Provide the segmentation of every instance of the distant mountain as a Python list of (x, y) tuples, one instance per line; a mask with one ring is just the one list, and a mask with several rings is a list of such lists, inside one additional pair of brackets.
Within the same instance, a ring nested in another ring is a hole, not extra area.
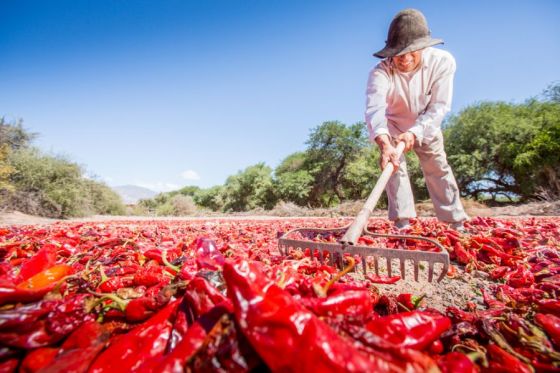
[(135, 204), (141, 199), (147, 199), (152, 198), (159, 193), (143, 187), (132, 185), (123, 185), (121, 186), (116, 186), (111, 188), (120, 195), (123, 200), (124, 204)]

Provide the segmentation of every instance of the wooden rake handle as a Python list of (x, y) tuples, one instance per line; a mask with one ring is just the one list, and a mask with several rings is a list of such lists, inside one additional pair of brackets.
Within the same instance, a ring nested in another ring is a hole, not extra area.
[[(373, 189), (361, 210), (356, 217), (345, 233), (340, 242), (347, 245), (354, 245), (363, 232), (365, 227), (372, 212), (375, 208), (382, 193), (386, 185), (394, 170), (394, 165), (389, 162), (382, 172), (382, 173)], [(396, 148), (397, 158), (400, 158), (403, 152), (405, 146), (405, 142), (399, 142)]]

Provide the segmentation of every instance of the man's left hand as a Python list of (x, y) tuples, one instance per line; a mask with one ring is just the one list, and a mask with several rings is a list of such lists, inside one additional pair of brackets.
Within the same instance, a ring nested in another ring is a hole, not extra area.
[(404, 133), (403, 133), (397, 137), (398, 142), (402, 141), (405, 143), (405, 147), (404, 152), (408, 152), (409, 151), (413, 148), (416, 137), (412, 132), (406, 132)]

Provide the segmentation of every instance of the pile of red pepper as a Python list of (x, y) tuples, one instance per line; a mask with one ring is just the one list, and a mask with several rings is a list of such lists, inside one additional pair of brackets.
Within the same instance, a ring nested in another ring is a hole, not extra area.
[[(355, 264), (352, 257), (346, 258), (342, 272), (300, 252), (285, 260), (279, 256), (276, 246), (278, 234), (299, 226), (340, 226), (345, 223), (334, 219), (249, 221), (245, 220), (163, 221), (88, 223), (59, 223), (47, 226), (25, 226), (0, 228), (0, 372), (87, 372), (122, 371), (163, 372), (185, 371), (383, 371), (424, 371), (465, 372), (488, 371), (560, 371), (560, 301), (556, 299), (560, 288), (560, 220), (553, 218), (504, 219), (476, 218), (467, 223), (468, 234), (459, 234), (432, 219), (415, 220), (411, 233), (438, 240), (446, 247), (456, 265), (468, 271), (484, 272), (493, 283), (490, 291), (481, 290), (484, 306), (470, 301), (466, 308), (450, 307), (443, 313), (427, 306), (417, 294), (385, 295), (375, 284), (388, 280), (372, 276), (362, 279), (345, 275)], [(389, 232), (391, 228), (385, 220), (371, 220), (370, 231)], [(410, 250), (428, 249), (411, 243)], [(363, 237), (361, 244), (376, 244)], [(450, 271), (449, 277), (460, 272)]]

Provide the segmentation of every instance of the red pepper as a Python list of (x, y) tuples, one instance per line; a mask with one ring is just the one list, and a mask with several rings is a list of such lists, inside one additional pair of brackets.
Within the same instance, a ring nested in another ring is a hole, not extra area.
[(89, 371), (93, 373), (114, 371), (115, 367), (124, 371), (131, 371), (138, 368), (143, 362), (149, 359), (163, 355), (168, 341), (170, 337), (172, 324), (179, 303), (179, 299), (170, 303), (147, 321), (141, 324), (126, 334), (113, 337), (110, 341), (109, 347), (101, 353), (94, 362)]
[(216, 270), (221, 269), (224, 263), (225, 259), (221, 253), (217, 248), (216, 243), (212, 240), (208, 238), (202, 237), (198, 237), (191, 245), (191, 249), (193, 245), (195, 247), (196, 257), (197, 264), (199, 269), (203, 269)]
[(53, 310), (57, 302), (53, 301), (42, 301), (29, 304), (30, 305), (23, 305), (12, 309), (0, 310), (0, 331), (13, 330), (17, 330), (21, 331), (23, 330), (35, 321), (43, 317)]
[(206, 280), (200, 277), (195, 277), (187, 286), (185, 290), (185, 298), (189, 300), (190, 306), (195, 318), (207, 312), (217, 304), (225, 302), (229, 302), (229, 300)]
[(72, 267), (64, 264), (60, 264), (51, 267), (40, 272), (36, 274), (22, 282), (17, 285), (17, 289), (28, 290), (39, 290), (54, 287), (60, 280), (69, 275), (73, 272)]
[(529, 269), (522, 265), (518, 265), (515, 271), (509, 273), (506, 277), (506, 284), (514, 288), (525, 287), (531, 286), (535, 281), (534, 276)]
[(263, 268), (254, 262), (242, 261), (235, 264), (228, 262), (224, 263), (224, 277), (227, 283), (228, 295), (234, 304), (236, 321), (251, 344), (272, 371), (312, 372), (371, 371), (382, 372), (406, 368), (413, 369), (410, 362), (386, 359), (379, 356), (375, 358), (356, 349), (350, 341), (345, 339), (307, 310), (287, 292), (276, 285), (265, 276)]
[(40, 373), (72, 372), (77, 373), (85, 373), (88, 369), (93, 361), (105, 346), (110, 336), (110, 327), (102, 325), (94, 321), (90, 321), (83, 324), (71, 334), (57, 351), (58, 353), (54, 359), (44, 366)]
[(488, 371), (491, 372), (499, 371), (517, 373), (532, 373), (532, 369), (531, 369), (524, 363), (504, 350), (498, 346), (494, 344), (489, 344), (487, 347), (489, 358), (489, 362)]
[(136, 286), (146, 286), (148, 287), (160, 284), (166, 284), (170, 282), (170, 277), (162, 275), (162, 270), (159, 266), (158, 268), (143, 268), (133, 275), (132, 283)]
[(140, 370), (142, 372), (170, 372), (183, 371), (186, 364), (203, 348), (208, 337), (221, 318), (228, 314), (232, 311), (229, 303), (224, 303), (214, 307), (208, 312), (201, 316), (194, 324), (190, 326), (181, 340), (169, 354), (163, 357), (145, 363)]
[(536, 372), (541, 373), (560, 373), (560, 368), (551, 364), (552, 363), (544, 363), (536, 360), (532, 360), (531, 363), (532, 367), (534, 368)]
[(495, 268), (490, 272), (490, 278), (493, 280), (498, 280), (504, 278), (505, 275), (511, 270), (510, 267), (504, 266), (500, 266)]
[(142, 267), (140, 265), (133, 263), (123, 264), (125, 263), (119, 263), (119, 266), (117, 266), (111, 267), (105, 270), (105, 274), (112, 277), (117, 276), (121, 276), (130, 274), (134, 274), (141, 270)]
[(434, 341), (428, 346), (427, 351), (432, 355), (438, 355), (442, 353), (443, 353), (444, 349), (443, 342), (440, 340), (442, 339), (438, 339)]
[(464, 264), (467, 265), (471, 263), (475, 263), (476, 265), (476, 260), (472, 253), (466, 250), (460, 242), (455, 242), (453, 249), (454, 249), (452, 253), (453, 253), (456, 259), (460, 264)]
[(20, 366), (19, 371), (23, 373), (32, 373), (37, 372), (42, 369), (51, 364), (54, 360), (57, 354), (58, 354), (59, 348), (47, 347), (42, 347), (29, 352), (22, 361)]
[(420, 296), (418, 297), (413, 295), (409, 293), (402, 293), (397, 296), (397, 301), (400, 308), (404, 308), (403, 312), (404, 311), (411, 311), (417, 308), (420, 302), (424, 299), (425, 295)]
[(379, 299), (375, 307), (375, 311), (379, 314), (385, 316), (383, 315), (395, 314), (400, 312), (398, 303), (396, 297), (390, 294), (388, 295), (382, 295)]
[(132, 278), (122, 276), (124, 277), (111, 277), (104, 281), (98, 286), (97, 291), (104, 293), (111, 293), (116, 291), (121, 288), (132, 286)]
[[(168, 351), (173, 351), (173, 356), (167, 356), (165, 361), (160, 364), (165, 366), (180, 364), (182, 367), (186, 361), (185, 355), (188, 355), (191, 350), (196, 343), (197, 335), (201, 338), (208, 332), (222, 315), (226, 313), (231, 313), (231, 302), (201, 277), (195, 277), (187, 286), (174, 323), (172, 335), (168, 345)], [(182, 342), (186, 337), (187, 332), (192, 342)], [(214, 310), (218, 304), (221, 311)], [(178, 358), (180, 362), (170, 362)]]
[(327, 316), (332, 317), (341, 315), (346, 318), (365, 321), (372, 316), (374, 305), (369, 290), (351, 290), (347, 291), (341, 291), (329, 294), (327, 298), (302, 298), (300, 302), (318, 316)]
[(423, 350), (440, 337), (440, 335), (451, 327), (451, 320), (447, 317), (438, 313), (415, 311), (390, 315), (376, 319), (367, 323), (365, 329), (395, 345), (419, 350)]
[[(161, 265), (165, 264), (163, 260), (163, 250), (161, 249), (157, 249), (153, 248), (143, 252), (143, 254), (146, 258), (154, 260)], [(180, 254), (181, 256), (181, 252), (179, 249), (175, 248), (174, 249), (170, 249), (166, 250), (166, 258), (168, 261), (172, 261), (176, 259)]]
[(442, 356), (441, 356), (436, 359), (438, 366), (442, 373), (475, 373), (479, 371), (470, 359), (469, 359), (467, 355), (457, 352), (451, 352), (447, 354)]
[(93, 316), (86, 313), (85, 306), (85, 299), (89, 296), (84, 294), (75, 294), (59, 301), (45, 302), (41, 305), (48, 308), (49, 312), (41, 316), (27, 325), (21, 325), (0, 331), (0, 339), (3, 345), (15, 347), (23, 349), (31, 349), (48, 346), (56, 343), (62, 339), (84, 322), (90, 320)]
[(133, 299), (126, 304), (125, 314), (127, 320), (134, 322), (142, 321), (147, 319), (157, 311), (167, 304), (175, 292), (171, 287), (162, 287), (154, 297), (149, 291), (146, 295), (139, 298)]
[(560, 317), (560, 300), (554, 299), (542, 299), (537, 301), (537, 308), (538, 312), (543, 313), (549, 313), (554, 315), (558, 317)]
[[(185, 294), (179, 307), (173, 328), (173, 332), (168, 345), (168, 351), (174, 351), (184, 338), (191, 326), (196, 323), (200, 323), (199, 318), (210, 312), (220, 303), (222, 309), (231, 308), (231, 302), (226, 298), (215, 288), (210, 285), (207, 281), (200, 277), (195, 277), (190, 281), (185, 290)], [(205, 321), (204, 328), (208, 329), (209, 324)], [(198, 331), (191, 331), (191, 336)], [(181, 349), (188, 348), (182, 345)], [(212, 319), (211, 315), (205, 317)], [(216, 317), (221, 317), (223, 313)]]
[(0, 363), (0, 372), (3, 373), (9, 373), (16, 372), (16, 368), (18, 367), (19, 361), (17, 358), (10, 358), (1, 362)]
[(29, 325), (29, 329), (24, 332), (12, 331), (0, 332), (0, 339), (3, 345), (28, 350), (51, 345), (59, 341), (61, 337), (58, 335), (54, 335), (47, 330), (47, 324), (45, 319), (41, 319)]
[(57, 247), (51, 244), (46, 244), (33, 256), (22, 264), (18, 277), (17, 282), (21, 282), (55, 265), (56, 263), (56, 253), (58, 249)]
[(366, 274), (366, 279), (372, 283), (385, 284), (393, 284), (397, 282), (401, 279), (401, 276), (394, 276), (390, 277), (372, 274), (368, 274), (367, 276)]
[(545, 314), (537, 313), (535, 316), (535, 320), (537, 324), (541, 326), (545, 331), (552, 341), (557, 348), (560, 348), (560, 317), (550, 314)]

